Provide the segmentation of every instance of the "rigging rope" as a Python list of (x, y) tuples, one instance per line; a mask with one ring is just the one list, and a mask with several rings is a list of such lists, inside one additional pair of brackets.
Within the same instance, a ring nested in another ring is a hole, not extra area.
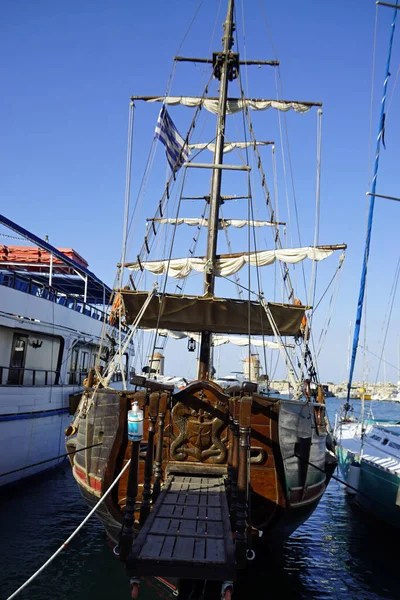
[[(316, 190), (315, 222), (314, 235), (314, 247), (317, 247), (319, 240), (320, 216), (320, 192), (321, 170), (322, 127), (322, 109), (320, 108), (317, 113), (317, 167)], [(312, 328), (312, 324), (314, 311), (312, 310), (306, 323), (303, 341), (303, 350), (300, 371), (302, 377), (302, 375), (305, 367), (306, 355), (308, 344), (309, 333), (310, 335), (315, 357), (317, 356), (314, 341), (314, 337)], [(314, 306), (316, 291), (317, 261), (313, 260), (312, 265), (310, 279), (310, 286), (308, 302), (308, 306)]]
[(353, 344), (350, 368), (347, 395), (347, 403), (349, 403), (350, 393), (353, 377), (359, 339), (361, 322), (364, 300), (371, 237), (377, 179), (381, 144), (384, 133), (385, 117), (385, 106), (388, 82), (390, 74), (390, 66), (397, 12), (395, 7), (392, 21), (391, 28), (387, 61), (386, 68), (381, 105), (381, 109), (379, 129), (377, 139), (374, 172), (371, 188), (371, 194), (369, 197), (369, 209), (366, 239), (358, 300), (355, 326), (353, 340)]
[(378, 366), (375, 383), (377, 383), (378, 378), (386, 342), (389, 327), (395, 298), (397, 290), (399, 280), (400, 270), (400, 256), (397, 262), (392, 288), (390, 293), (391, 299), (391, 303), (389, 299), (390, 308), (388, 305), (384, 320), (384, 323), (387, 318), (386, 328), (382, 344), (382, 348)]
[[(256, 141), (249, 111), (247, 104), (244, 109), (244, 112), (246, 116), (251, 140), (254, 144), (254, 151), (257, 158), (257, 167), (259, 171), (261, 179), (261, 184), (264, 190), (265, 200), (266, 206), (269, 212), (269, 217), (271, 222), (276, 222), (274, 205), (272, 203), (270, 193), (267, 184), (265, 173), (263, 169), (261, 158)], [(286, 287), (289, 301), (293, 296), (293, 287), (290, 278), (289, 270), (286, 263), (281, 262), (280, 265), (284, 283)], [(279, 226), (275, 224), (275, 247), (281, 249), (282, 245), (280, 237)], [(241, 83), (240, 74), (239, 77), (239, 81), (241, 98), (244, 99), (244, 91)]]
[[(162, 291), (159, 305), (159, 309), (157, 318), (157, 322), (154, 335), (154, 339), (153, 348), (150, 357), (150, 376), (151, 374), (151, 366), (153, 362), (153, 356), (154, 356), (158, 333), (161, 317), (168, 278), (168, 272), (171, 260), (177, 228), (177, 221), (173, 227), (173, 233), (171, 238), (170, 249), (169, 253), (167, 266), (165, 270), (164, 283)], [(176, 212), (176, 220), (178, 219), (182, 200), (182, 194), (185, 182), (187, 172), (185, 168), (184, 174), (182, 178), (181, 189), (179, 196), (179, 199)]]
[[(163, 210), (165, 210), (165, 203), (169, 200), (171, 189), (175, 182), (177, 173), (173, 170), (165, 186), (165, 189), (159, 202), (153, 219), (162, 218), (163, 216)], [(157, 233), (160, 225), (154, 222), (154, 226), (150, 228), (149, 234), (145, 238), (138, 256), (139, 261), (143, 259), (144, 256), (151, 253), (154, 237)], [(198, 115), (202, 107), (200, 104), (195, 111), (184, 143), (189, 144), (191, 140), (191, 136), (194, 130)], [(208, 82), (203, 92), (202, 97), (203, 98), (208, 94), (208, 86), (212, 78), (212, 75), (210, 75)], [(152, 148), (155, 148), (155, 144), (159, 141), (154, 136)], [(144, 177), (138, 195), (142, 193)], [(139, 270), (138, 278), (140, 279), (141, 273)]]
[[(338, 477), (332, 474), (331, 477), (336, 481), (342, 484), (346, 487), (351, 489), (361, 495), (365, 497), (369, 500), (375, 502), (373, 503), (378, 503), (387, 508), (386, 504), (374, 497), (370, 496), (364, 492), (359, 490)], [(325, 473), (325, 470), (320, 468), (318, 466), (297, 454), (293, 455), (303, 462), (314, 468), (319, 471)], [(391, 484), (397, 487), (398, 485), (395, 481), (390, 481)], [(377, 474), (373, 476), (380, 478)], [(385, 483), (389, 481), (385, 479)]]
[(331, 298), (329, 304), (327, 313), (318, 341), (318, 349), (316, 353), (317, 359), (320, 354), (327, 334), (331, 319), (333, 315), (340, 286), (340, 280), (337, 276), (342, 265), (344, 261), (344, 252), (338, 266), (333, 277), (332, 278), (323, 294), (320, 299), (317, 305), (313, 310), (314, 315), (316, 311), (323, 298), (327, 292), (332, 282), (335, 280), (338, 282), (335, 290), (333, 288)]
[(62, 458), (65, 458), (78, 452), (102, 445), (102, 443), (97, 443), (78, 450), (71, 451), (54, 457), (52, 458), (37, 462), (24, 467), (23, 467), (6, 472), (0, 474), (0, 477), (2, 477), (22, 471), (28, 469)]

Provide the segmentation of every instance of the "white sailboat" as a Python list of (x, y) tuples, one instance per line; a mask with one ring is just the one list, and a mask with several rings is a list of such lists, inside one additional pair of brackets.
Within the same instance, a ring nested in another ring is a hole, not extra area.
[[(390, 30), (388, 56), (384, 79), (373, 177), (369, 197), (369, 206), (367, 231), (357, 310), (347, 396), (343, 414), (336, 424), (334, 434), (337, 444), (336, 453), (339, 460), (339, 468), (348, 485), (348, 491), (354, 498), (357, 504), (370, 514), (393, 527), (400, 528), (400, 420), (383, 423), (375, 420), (364, 412), (364, 393), (361, 394), (361, 414), (359, 418), (351, 416), (352, 408), (349, 399), (358, 347), (360, 328), (363, 309), (375, 203), (376, 198), (395, 201), (400, 201), (400, 199), (379, 194), (376, 189), (381, 146), (384, 139), (386, 115), (385, 111), (389, 81), (392, 50), (398, 6), (382, 2), (376, 2), (394, 10)], [(396, 292), (398, 277), (398, 267), (396, 267), (395, 283), (392, 288), (392, 301)], [(388, 399), (381, 393), (375, 397), (380, 400)], [(384, 348), (380, 358), (384, 357)], [(386, 370), (384, 377), (386, 382)]]

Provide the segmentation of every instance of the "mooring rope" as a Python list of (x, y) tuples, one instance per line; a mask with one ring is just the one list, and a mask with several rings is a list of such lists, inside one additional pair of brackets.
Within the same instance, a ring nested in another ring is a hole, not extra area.
[(93, 448), (94, 447), (102, 445), (102, 443), (98, 443), (92, 445), (62, 454), (49, 459), (34, 463), (27, 466), (16, 469), (0, 474), (0, 477), (3, 477), (7, 475), (13, 474), (17, 472), (35, 467), (48, 462), (51, 462), (58, 459), (67, 457), (81, 451)]
[[(369, 500), (369, 501), (374, 502), (380, 504), (385, 507), (387, 506), (381, 501), (361, 491), (355, 487), (336, 476), (332, 474), (331, 478), (340, 483), (346, 487), (349, 488), (358, 494), (363, 496)], [(306, 459), (295, 453), (294, 456), (303, 462), (311, 466), (317, 470), (326, 474), (325, 470), (312, 463)], [(390, 482), (392, 485), (398, 485), (394, 482)], [(380, 476), (375, 475), (376, 477)]]
[(56, 557), (61, 551), (65, 549), (69, 543), (83, 527), (100, 505), (106, 498), (127, 469), (131, 463), (130, 458), (124, 467), (114, 481), (93, 508), (83, 520), (73, 533), (69, 536), (52, 556), (21, 586), (12, 594), (6, 599), (11, 600), (14, 598), (34, 580)]

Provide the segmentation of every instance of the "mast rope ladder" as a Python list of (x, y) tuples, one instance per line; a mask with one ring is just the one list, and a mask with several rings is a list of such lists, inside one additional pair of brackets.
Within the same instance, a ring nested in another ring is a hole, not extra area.
[[(270, 192), (268, 188), (266, 177), (263, 167), (260, 153), (256, 144), (256, 140), (249, 110), (245, 104), (244, 112), (247, 118), (250, 137), (254, 144), (254, 150), (257, 157), (257, 168), (260, 174), (262, 190), (264, 190), (265, 202), (271, 222), (274, 222), (275, 217), (274, 214), (274, 208), (272, 204)], [(289, 273), (286, 263), (282, 263), (281, 268), (283, 272), (285, 285), (287, 290), (288, 300), (294, 297), (294, 292)], [(275, 224), (275, 244), (277, 248), (281, 249), (283, 248), (280, 236), (279, 227)], [(242, 99), (245, 98), (243, 89), (241, 84), (241, 80), (239, 75), (240, 91)]]
[[(143, 260), (148, 253), (147, 248), (151, 252), (153, 240), (159, 229), (160, 225), (156, 219), (158, 218), (162, 218), (164, 213), (166, 201), (169, 201), (170, 191), (170, 186), (173, 185), (176, 180), (176, 170), (173, 170), (165, 186), (165, 188), (157, 207), (154, 217), (155, 223), (157, 223), (150, 231), (147, 236), (147, 247), (144, 242), (138, 255), (138, 258)], [(190, 140), (196, 125), (197, 120), (202, 107), (200, 103), (196, 108), (185, 139), (185, 143), (183, 147), (189, 146)], [(201, 98), (204, 99), (208, 93), (208, 87), (213, 75), (211, 75), (205, 87)], [(157, 139), (154, 135), (153, 145), (157, 144)]]
[[(155, 349), (159, 337), (161, 337), (161, 344), (159, 350), (164, 351), (168, 341), (168, 336), (163, 336), (159, 334), (157, 329), (155, 333), (154, 349)], [(189, 249), (189, 254), (194, 254), (197, 246), (201, 231), (201, 227), (197, 225), (197, 232), (193, 238), (191, 246)], [(186, 278), (181, 282), (181, 286), (178, 282), (175, 287), (175, 292), (176, 294), (178, 289), (182, 293), (183, 293), (188, 279)], [(204, 220), (207, 208), (207, 201), (205, 201), (205, 205), (202, 213), (200, 218)], [(182, 195), (180, 199), (183, 199)], [(151, 363), (150, 368), (151, 370)]]

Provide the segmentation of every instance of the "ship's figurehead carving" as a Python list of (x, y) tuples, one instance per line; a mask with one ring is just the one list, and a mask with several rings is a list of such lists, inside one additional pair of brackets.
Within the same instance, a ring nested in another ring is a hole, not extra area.
[(184, 394), (182, 391), (179, 395), (183, 400), (176, 403), (172, 411), (172, 420), (175, 438), (171, 445), (170, 451), (172, 460), (185, 461), (191, 458), (197, 461), (218, 464), (226, 462), (227, 458), (227, 437), (221, 438), (228, 423), (228, 405), (215, 398), (211, 398), (209, 393)]

